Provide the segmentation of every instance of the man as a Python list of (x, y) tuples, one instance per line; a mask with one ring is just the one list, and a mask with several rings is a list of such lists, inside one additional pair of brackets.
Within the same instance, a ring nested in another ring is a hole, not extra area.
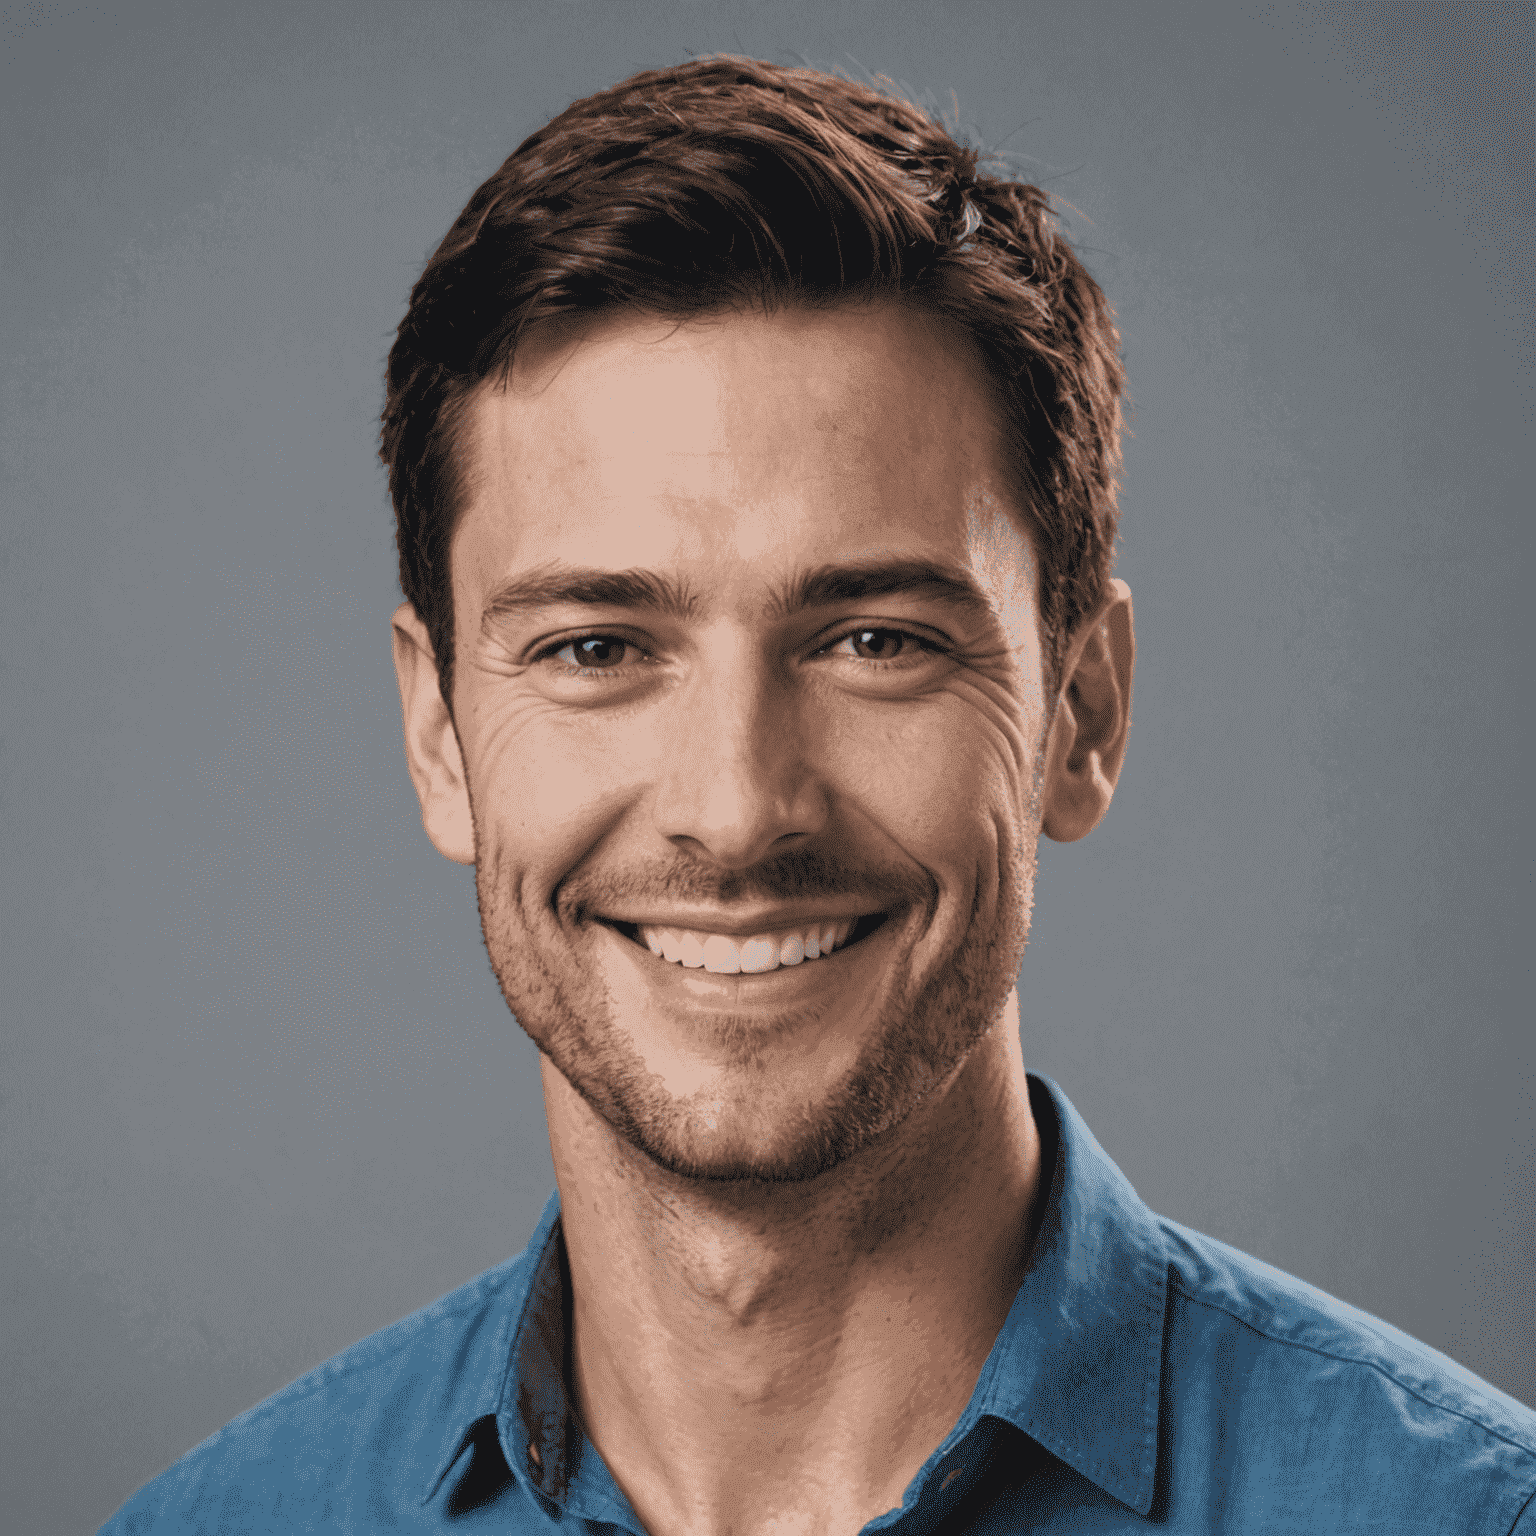
[(980, 173), (973, 155), (909, 106), (835, 78), (714, 59), (640, 76), (562, 113), (475, 194), (418, 283), (390, 359), (384, 429), (406, 598), (393, 623), (408, 759), (429, 837), (446, 857), (474, 866), (486, 948), (510, 1009), (539, 1047), (558, 1191), (525, 1253), (316, 1370), (226, 1428), (132, 1499), (108, 1530), (614, 1530), (663, 1536), (767, 1531), (1536, 1531), (1536, 1416), (1425, 1347), (1282, 1274), (1148, 1212), (1053, 1084), (1024, 1074), (1015, 983), (1028, 934), (1037, 837), (1082, 838), (1108, 810), (1129, 732), (1134, 648), (1130, 591), (1111, 575), (1122, 375), (1105, 298), (1052, 227), (1042, 193)]

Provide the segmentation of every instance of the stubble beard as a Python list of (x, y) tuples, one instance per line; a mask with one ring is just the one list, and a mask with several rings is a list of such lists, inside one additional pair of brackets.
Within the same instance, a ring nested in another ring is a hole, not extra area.
[(476, 887), (484, 943), (503, 996), (517, 1023), (589, 1106), (632, 1148), (676, 1177), (702, 1181), (797, 1183), (817, 1178), (849, 1160), (901, 1124), (927, 1097), (951, 1083), (981, 1039), (997, 1024), (1016, 979), (1028, 936), (1034, 886), (1036, 814), (1011, 847), (999, 847), (996, 899), (987, 927), (975, 906), (956, 946), (918, 982), (904, 969), (884, 996), (878, 1019), (853, 1067), (771, 1137), (771, 1149), (747, 1151), (732, 1133), (733, 1108), (753, 1104), (753, 1073), (761, 1080), (760, 1047), (775, 1034), (808, 1027), (806, 1009), (787, 1014), (780, 1028), (726, 1021), (715, 1039), (724, 1066), (738, 1081), (734, 1096), (711, 1089), (687, 1099), (668, 1094), (614, 1017), (614, 1000), (571, 945), (547, 904), (529, 921), (516, 880), (505, 878), (505, 865), (475, 817)]

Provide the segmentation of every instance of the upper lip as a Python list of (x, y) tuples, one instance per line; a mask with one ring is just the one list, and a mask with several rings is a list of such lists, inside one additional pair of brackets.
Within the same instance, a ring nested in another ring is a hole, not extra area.
[(750, 910), (708, 911), (697, 909), (675, 909), (665, 912), (652, 909), (597, 914), (603, 921), (649, 927), (668, 928), (744, 938), (770, 932), (798, 929), (873, 915), (883, 909), (867, 904), (834, 901), (812, 905), (785, 906)]

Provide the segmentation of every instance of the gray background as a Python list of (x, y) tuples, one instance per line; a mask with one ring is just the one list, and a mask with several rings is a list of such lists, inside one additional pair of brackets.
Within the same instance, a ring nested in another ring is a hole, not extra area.
[(505, 1013), (480, 943), (471, 875), (432, 852), (405, 772), (387, 629), (398, 593), (375, 423), (383, 358), (418, 268), (474, 186), (530, 131), (571, 100), (638, 69), (717, 49), (884, 73), (933, 98), (1082, 212), (1071, 223), (1120, 314), (1135, 403), (1119, 569), (1135, 590), (1141, 646), (1131, 755), (1112, 815), (1086, 844), (1043, 849), (1039, 912), (1021, 983), (1027, 1063), (1058, 1078), (1149, 1202), (1387, 1318), (1534, 1403), (1528, 525), (1532, 8), (975, 4), (691, 4), (383, 5), (315, 7), (17, 7), (4, 14), (2, 828), (0, 1332), (5, 1503), (12, 1530), (86, 1530), (185, 1448), (298, 1372), (520, 1248), (552, 1181), (533, 1051)]

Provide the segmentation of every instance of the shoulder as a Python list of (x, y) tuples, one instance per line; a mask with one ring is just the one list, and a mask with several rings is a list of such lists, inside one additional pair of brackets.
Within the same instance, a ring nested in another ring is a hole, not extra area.
[(137, 1492), (102, 1528), (101, 1536), (145, 1536), (149, 1533), (307, 1529), (322, 1526), (361, 1530), (379, 1522), (382, 1504), (414, 1509), (442, 1449), (445, 1427), (474, 1414), (474, 1398), (501, 1382), (531, 1258), (527, 1252), (492, 1269), (416, 1313), (360, 1341), (230, 1422)]
[(1407, 1523), (1389, 1528), (1459, 1529), (1506, 1534), (1536, 1491), (1536, 1414), (1450, 1359), (1383, 1321), (1215, 1239), (1159, 1218), (1168, 1257), (1169, 1313), (1164, 1392), (1172, 1437), (1222, 1436), (1224, 1476), (1273, 1478), (1275, 1488), (1309, 1486), (1318, 1502), (1316, 1518), (1338, 1519), (1338, 1529), (1354, 1528), (1349, 1512), (1377, 1519), (1399, 1506)]

